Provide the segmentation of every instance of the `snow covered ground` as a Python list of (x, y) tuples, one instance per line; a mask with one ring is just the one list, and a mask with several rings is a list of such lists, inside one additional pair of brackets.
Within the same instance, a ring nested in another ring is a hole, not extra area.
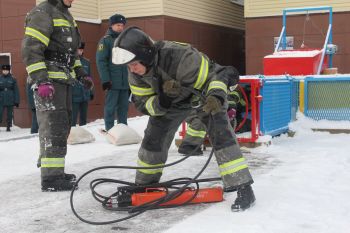
[[(228, 233), (348, 233), (350, 228), (350, 168), (350, 134), (330, 134), (326, 132), (313, 132), (310, 128), (343, 128), (350, 129), (350, 122), (330, 122), (326, 121), (316, 122), (305, 118), (299, 114), (298, 121), (291, 124), (291, 129), (297, 132), (293, 138), (284, 135), (272, 139), (272, 144), (244, 151), (255, 180), (254, 188), (257, 200), (256, 205), (247, 211), (239, 213), (232, 213), (229, 208), (235, 198), (235, 193), (225, 194), (223, 202), (214, 204), (204, 204), (173, 209), (154, 210), (122, 223), (103, 226), (92, 226), (79, 221), (73, 214), (69, 207), (69, 192), (45, 193), (40, 192), (40, 171), (35, 167), (39, 149), (38, 136), (29, 136), (29, 129), (13, 128), (13, 132), (9, 133), (4, 132), (4, 128), (0, 128), (0, 196), (0, 232), (8, 233), (17, 232), (29, 233), (33, 232), (132, 232), (201, 233), (211, 232)], [(97, 137), (95, 142), (88, 144), (69, 146), (66, 161), (66, 171), (81, 175), (88, 170), (98, 166), (113, 165), (135, 165), (139, 145), (115, 146), (108, 143), (98, 130), (103, 127), (103, 121), (99, 120), (84, 127)], [(124, 215), (104, 210), (91, 196), (87, 183), (93, 178), (104, 177), (133, 181), (135, 171), (123, 170), (103, 170), (88, 176), (81, 184), (75, 196), (76, 208), (83, 217), (93, 221), (111, 220)], [(210, 151), (206, 151), (204, 157), (193, 157), (174, 167), (165, 169), (163, 180), (186, 176), (190, 177), (197, 173), (205, 162)], [(147, 117), (129, 118), (129, 125), (142, 135), (147, 122)], [(202, 177), (218, 177), (218, 171), (215, 161), (212, 161)], [(169, 162), (182, 158), (173, 143), (169, 155)]]

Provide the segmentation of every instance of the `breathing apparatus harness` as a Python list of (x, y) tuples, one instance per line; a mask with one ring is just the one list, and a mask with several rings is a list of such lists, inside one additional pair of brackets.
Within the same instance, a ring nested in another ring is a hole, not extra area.
[[(214, 147), (211, 151), (207, 160), (199, 172), (192, 178), (184, 177), (158, 183), (154, 183), (147, 185), (138, 185), (134, 183), (115, 179), (101, 178), (95, 179), (90, 182), (90, 187), (93, 198), (98, 202), (101, 203), (104, 209), (114, 211), (127, 211), (130, 215), (110, 221), (97, 221), (87, 220), (78, 214), (74, 206), (74, 195), (79, 183), (83, 178), (92, 173), (99, 170), (110, 169), (159, 169), (169, 167), (180, 163), (189, 158), (191, 154), (187, 155), (176, 161), (168, 164), (157, 166), (148, 167), (126, 166), (103, 166), (92, 169), (83, 174), (76, 182), (75, 187), (71, 192), (70, 197), (70, 205), (73, 213), (77, 218), (83, 222), (94, 225), (104, 225), (121, 222), (137, 216), (149, 210), (163, 208), (169, 208), (188, 205), (194, 200), (200, 191), (199, 187), (199, 183), (206, 182), (220, 181), (221, 177), (202, 179), (198, 179), (207, 167), (211, 160), (214, 153)], [(157, 192), (162, 191), (166, 195), (161, 195), (159, 198), (151, 200), (136, 206), (130, 206), (133, 193), (134, 194), (148, 192), (149, 190)], [(125, 185), (117, 187), (117, 191), (109, 195), (104, 195), (97, 192), (96, 189), (99, 185), (108, 184), (118, 184)], [(183, 193), (190, 191), (190, 193), (185, 200), (178, 204), (168, 204), (166, 203), (180, 197)], [(203, 104), (205, 101), (205, 96), (198, 91), (187, 87), (182, 87), (201, 98)], [(212, 120), (209, 120), (208, 127), (215, 127), (211, 125)], [(196, 151), (201, 145), (198, 145), (192, 152)], [(195, 187), (190, 187), (191, 183), (195, 185)]]

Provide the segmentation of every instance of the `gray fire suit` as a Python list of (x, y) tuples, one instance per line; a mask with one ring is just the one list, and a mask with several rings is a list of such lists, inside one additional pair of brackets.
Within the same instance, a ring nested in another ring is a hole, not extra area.
[(76, 51), (80, 43), (80, 34), (75, 21), (70, 13), (61, 0), (51, 0), (45, 1), (32, 9), (27, 15), (25, 23), (25, 33), (22, 45), (22, 56), (30, 79), (29, 83), (36, 85), (48, 82), (52, 83), (55, 89), (53, 98), (41, 98), (35, 89), (34, 93), (34, 99), (36, 107), (39, 130), (40, 150), (39, 167), (41, 164), (41, 176), (43, 181), (52, 177), (64, 175), (65, 157), (67, 150), (67, 138), (70, 132), (71, 118), (71, 95), (71, 84), (76, 81), (75, 77), (82, 77), (86, 76)]
[[(196, 90), (208, 96), (213, 95), (223, 99), (224, 103), (222, 107), (222, 111), (210, 116), (203, 111), (201, 106), (195, 110), (203, 123), (206, 125), (209, 136), (212, 140), (216, 158), (219, 166), (220, 172), (225, 188), (234, 189), (242, 185), (252, 183), (253, 181), (246, 162), (237, 144), (233, 130), (228, 121), (226, 112), (227, 106), (227, 85), (229, 81), (226, 75), (223, 75), (227, 70), (223, 67), (210, 61), (206, 56), (189, 45), (180, 43), (165, 41), (156, 42), (156, 47), (157, 51), (153, 66), (146, 74), (141, 77), (132, 73), (129, 74), (129, 80), (130, 88), (134, 97), (135, 104), (138, 110), (150, 116), (142, 144), (139, 150), (138, 166), (151, 167), (162, 165), (166, 163), (169, 148), (176, 132), (181, 123), (191, 113), (191, 100), (196, 99), (191, 90)], [(171, 101), (171, 106), (167, 109), (160, 103), (162, 96), (162, 83), (169, 79), (174, 79), (181, 83), (182, 89), (180, 95)], [(136, 174), (136, 184), (147, 184), (159, 182), (163, 169), (159, 168), (152, 169), (139, 169)]]

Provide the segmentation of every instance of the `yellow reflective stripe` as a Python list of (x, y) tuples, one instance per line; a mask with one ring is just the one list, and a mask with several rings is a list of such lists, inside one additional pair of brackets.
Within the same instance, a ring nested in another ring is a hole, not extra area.
[(65, 159), (63, 158), (41, 158), (41, 167), (44, 168), (57, 168), (64, 167), (65, 163)]
[(75, 27), (77, 27), (78, 26), (75, 20), (73, 19), (74, 28)]
[[(155, 169), (138, 169), (138, 171), (146, 174), (151, 174), (162, 173), (163, 168), (157, 168)], [(165, 164), (163, 163), (153, 165), (149, 164), (148, 164), (144, 162), (139, 159), (137, 162), (138, 165), (144, 167), (151, 167), (149, 168), (153, 167), (162, 166)]]
[(156, 93), (154, 91), (153, 88), (143, 88), (131, 85), (130, 84), (130, 88), (132, 93), (133, 94), (137, 96), (141, 96), (152, 95)]
[(224, 82), (220, 81), (212, 81), (209, 83), (208, 90), (209, 92), (212, 89), (221, 89), (227, 93), (227, 86)]
[(64, 19), (53, 19), (54, 28), (55, 27), (70, 27), (72, 26), (70, 22)]
[(76, 68), (77, 67), (81, 67), (82, 65), (81, 61), (78, 59), (76, 59), (73, 67)]
[(241, 159), (234, 160), (220, 165), (219, 167), (220, 171), (220, 175), (222, 176), (234, 173), (243, 169), (248, 168), (248, 166), (245, 160), (245, 158), (239, 158)]
[(200, 66), (200, 71), (197, 78), (196, 82), (194, 86), (195, 89), (199, 89), (200, 90), (205, 83), (207, 79), (209, 66), (208, 61), (204, 56), (202, 56), (201, 67)]
[(192, 128), (188, 126), (188, 130), (187, 128), (186, 134), (191, 135), (189, 136), (195, 137), (204, 138), (206, 134), (206, 131), (200, 131), (193, 129)]
[(43, 62), (37, 62), (39, 63), (35, 63), (26, 67), (27, 73), (29, 74), (36, 71), (41, 69), (45, 69), (47, 68), (45, 63)]
[(26, 27), (25, 30), (25, 35), (31, 36), (37, 39), (45, 45), (48, 46), (50, 39), (43, 34), (37, 30), (33, 28), (29, 27)]
[(145, 106), (148, 112), (151, 116), (156, 116), (161, 114), (157, 114), (154, 110), (153, 105), (154, 100), (156, 96), (153, 96), (149, 98), (146, 102)]
[[(65, 72), (57, 72), (49, 71), (48, 74), (48, 78), (57, 79), (68, 79), (68, 78)], [(76, 78), (76, 76), (75, 72), (71, 72), (70, 74), (72, 78)]]

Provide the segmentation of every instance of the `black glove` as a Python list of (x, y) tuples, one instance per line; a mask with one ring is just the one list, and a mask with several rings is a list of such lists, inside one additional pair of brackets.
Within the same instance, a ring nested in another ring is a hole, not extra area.
[(19, 103), (15, 103), (14, 106), (16, 106), (18, 108), (19, 107)]
[(83, 77), (81, 81), (82, 81), (83, 84), (85, 89), (92, 89), (94, 85), (93, 82), (92, 78), (90, 76), (86, 76), (84, 77)]
[(162, 87), (165, 94), (170, 97), (178, 97), (180, 95), (181, 91), (181, 86), (180, 82), (177, 81), (173, 79), (169, 80), (168, 80), (163, 83)]
[(90, 100), (93, 100), (94, 98), (94, 94), (90, 94)]
[(104, 82), (102, 85), (102, 89), (105, 91), (106, 90), (110, 90), (112, 88), (112, 84), (109, 80), (108, 82)]
[(213, 96), (209, 96), (206, 98), (206, 102), (204, 106), (203, 107), (203, 111), (204, 111), (209, 114), (210, 113), (215, 114), (221, 111), (223, 103), (223, 102), (219, 97)]

